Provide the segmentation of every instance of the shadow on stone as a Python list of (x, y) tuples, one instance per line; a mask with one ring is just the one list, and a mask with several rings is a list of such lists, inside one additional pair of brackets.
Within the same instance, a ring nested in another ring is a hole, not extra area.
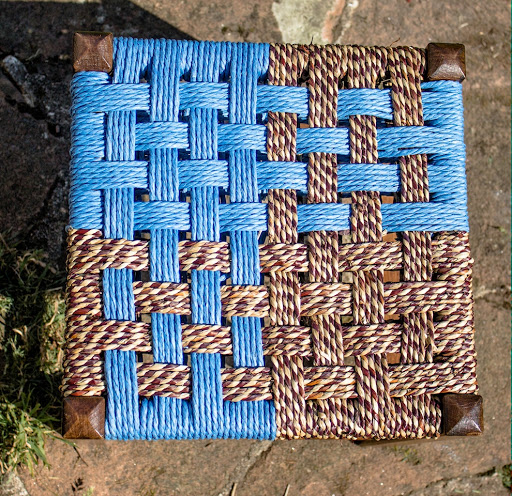
[(62, 268), (64, 264), (65, 227), (68, 220), (68, 182), (70, 107), (69, 85), (72, 75), (71, 57), (73, 32), (82, 30), (109, 31), (118, 36), (191, 39), (188, 35), (127, 0), (107, 0), (100, 3), (19, 2), (0, 1), (0, 119), (4, 124), (0, 129), (0, 171), (2, 179), (0, 183), (0, 232), (7, 232), (19, 239), (30, 248), (40, 248), (48, 253), (51, 260)]

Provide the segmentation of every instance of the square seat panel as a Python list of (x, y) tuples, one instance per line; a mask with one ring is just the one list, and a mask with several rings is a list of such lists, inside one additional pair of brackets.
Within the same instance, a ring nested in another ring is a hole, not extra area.
[[(285, 438), (346, 438), (354, 440), (437, 437), (443, 433), (443, 397), (450, 397), (450, 432), (461, 435), (482, 430), (479, 421), (464, 422), (465, 411), (480, 419), (473, 332), (472, 261), (469, 251), (462, 92), (463, 46), (438, 44), (431, 62), (428, 48), (293, 45), (129, 39), (93, 33), (75, 37), (75, 73), (72, 84), (72, 119), (70, 225), (68, 231), (67, 343), (63, 389), (73, 432), (93, 432), (108, 439)], [(100, 398), (93, 408), (79, 408), (84, 396)], [(78, 429), (90, 413), (94, 411), (94, 426)]]

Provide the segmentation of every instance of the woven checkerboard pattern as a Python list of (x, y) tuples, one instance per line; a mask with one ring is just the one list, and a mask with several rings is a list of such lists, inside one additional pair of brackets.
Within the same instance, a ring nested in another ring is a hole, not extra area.
[(118, 39), (114, 41), (114, 73), (84, 72), (74, 75), (68, 279), (67, 348), (64, 395), (107, 395), (106, 438), (117, 439), (202, 438), (370, 438), (437, 437), (441, 420), (438, 393), (476, 393), (471, 284), (471, 259), (468, 247), (461, 83), (449, 81), (425, 82), (425, 53), (421, 49), (336, 46), (305, 46)]

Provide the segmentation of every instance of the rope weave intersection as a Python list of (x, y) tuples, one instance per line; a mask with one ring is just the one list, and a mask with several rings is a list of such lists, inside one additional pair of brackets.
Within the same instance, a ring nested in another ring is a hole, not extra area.
[(425, 82), (425, 51), (408, 47), (399, 48), (199, 42), (118, 38), (114, 43), (114, 73), (78, 72), (73, 79), (70, 218), (68, 237), (68, 305), (64, 395), (107, 396), (105, 435), (109, 439), (216, 438), (415, 438), (439, 436), (441, 423), (440, 394), (477, 392), (471, 285), (472, 258), (469, 253), (461, 83), (449, 81)]

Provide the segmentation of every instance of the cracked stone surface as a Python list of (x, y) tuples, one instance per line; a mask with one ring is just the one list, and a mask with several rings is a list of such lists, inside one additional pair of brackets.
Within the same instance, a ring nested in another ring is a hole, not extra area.
[(508, 493), (503, 488), (499, 480), (499, 474), (494, 470), (481, 474), (477, 474), (473, 476), (437, 481), (430, 484), (424, 488), (403, 494), (407, 496), (439, 496), (463, 494), (464, 495), (479, 494), (487, 496), (497, 496)]
[(464, 83), (469, 204), (472, 249), (475, 260), (474, 282), (479, 381), (485, 409), (485, 434), (476, 438), (458, 438), (404, 445), (360, 446), (338, 441), (303, 441), (262, 443), (247, 441), (142, 442), (77, 442), (77, 449), (55, 441), (47, 444), (51, 470), (39, 468), (34, 478), (22, 471), (20, 476), (30, 496), (85, 494), (87, 489), (94, 488), (93, 495), (227, 495), (236, 482), (238, 495), (283, 494), (289, 484), (288, 495), (397, 495), (508, 494), (494, 469), (509, 462), (510, 360), (509, 351), (510, 295), (510, 100), (510, 7), (502, 0), (445, 2), (406, 0), (375, 2), (368, 0), (279, 0), (213, 1), (107, 0), (96, 2), (0, 2), (0, 112), (0, 165), (1, 175), (0, 230), (18, 233), (34, 246), (46, 250), (55, 262), (63, 263), (63, 235), (67, 217), (70, 57), (72, 31), (79, 30), (109, 30), (120, 36), (173, 37), (237, 41), (341, 42), (351, 44), (400, 44), (424, 46), (431, 41), (452, 41), (466, 44), (468, 80)]

